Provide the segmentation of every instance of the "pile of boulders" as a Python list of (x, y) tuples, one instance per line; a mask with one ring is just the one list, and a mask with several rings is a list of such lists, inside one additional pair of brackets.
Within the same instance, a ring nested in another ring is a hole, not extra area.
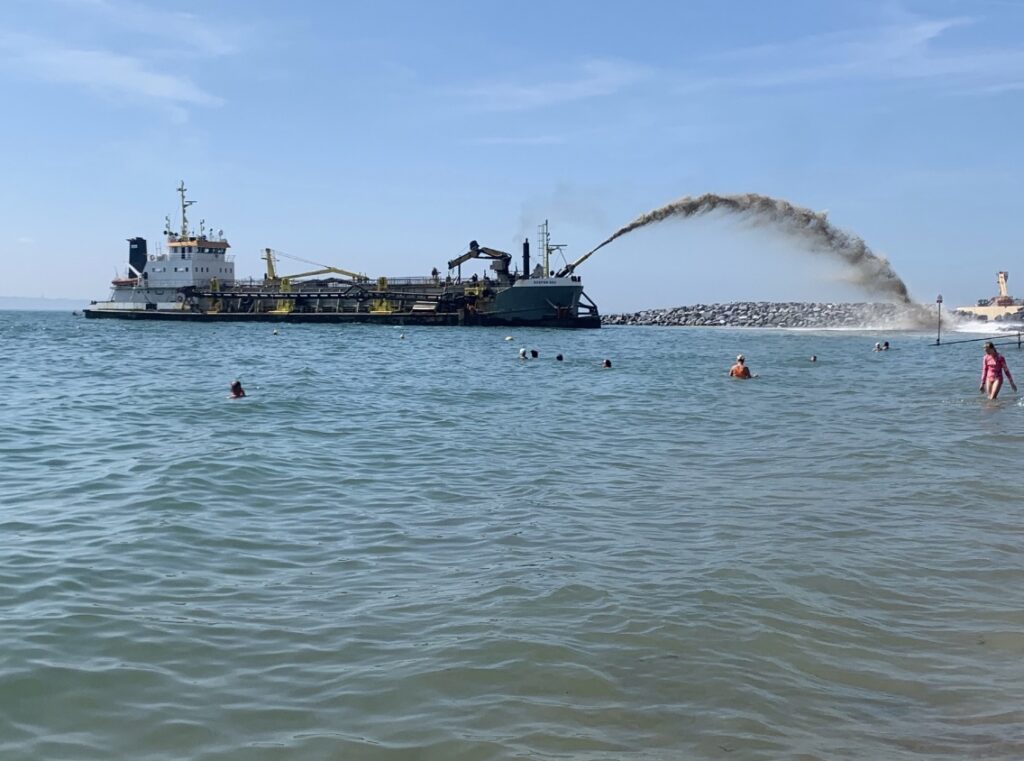
[(925, 307), (875, 303), (734, 302), (730, 303), (702, 304), (663, 309), (652, 309), (634, 313), (603, 315), (602, 325), (640, 325), (730, 327), (802, 328), (868, 327), (882, 325), (917, 327), (928, 317)]

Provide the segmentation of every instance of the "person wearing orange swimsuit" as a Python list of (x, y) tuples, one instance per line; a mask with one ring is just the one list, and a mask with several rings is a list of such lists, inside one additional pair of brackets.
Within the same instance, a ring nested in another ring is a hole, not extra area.
[(736, 364), (730, 369), (729, 374), (730, 377), (745, 379), (753, 377), (749, 368), (745, 364), (745, 357), (741, 354), (736, 357)]

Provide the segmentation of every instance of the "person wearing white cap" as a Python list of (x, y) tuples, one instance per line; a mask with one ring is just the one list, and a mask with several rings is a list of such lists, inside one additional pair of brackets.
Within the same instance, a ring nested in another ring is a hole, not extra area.
[(736, 357), (736, 364), (730, 369), (729, 376), (736, 378), (747, 379), (753, 377), (749, 368), (745, 364), (745, 356), (741, 354)]

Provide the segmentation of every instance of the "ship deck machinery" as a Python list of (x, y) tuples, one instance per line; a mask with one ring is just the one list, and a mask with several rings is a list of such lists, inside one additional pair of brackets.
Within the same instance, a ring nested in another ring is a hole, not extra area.
[[(129, 277), (115, 279), (110, 301), (93, 303), (86, 311), (86, 317), (186, 321), (348, 322), (438, 325), (526, 325), (544, 327), (600, 327), (597, 306), (584, 294), (580, 278), (570, 273), (555, 274), (549, 269), (551, 252), (561, 247), (551, 246), (546, 223), (541, 227), (544, 265), (530, 273), (529, 241), (524, 241), (522, 274), (510, 274), (511, 254), (471, 242), (467, 251), (449, 262), (449, 273), (443, 279), (435, 268), (430, 277), (378, 278), (293, 257), (317, 268), (291, 275), (279, 275), (277, 260), (281, 253), (265, 248), (266, 273), (262, 281), (234, 279), (234, 261), (225, 254), (229, 245), (223, 237), (207, 238), (202, 224), (198, 235), (188, 230), (186, 212), (189, 205), (182, 182), (182, 228), (180, 234), (166, 229), (168, 253), (147, 256), (145, 239), (130, 239)], [(473, 259), (490, 260), (494, 276), (462, 278), (462, 265)]]
[[(508, 272), (511, 255), (472, 243), (467, 253), (449, 262), (456, 275), (373, 279), (332, 266), (288, 276), (277, 276), (275, 261), (278, 251), (265, 250), (268, 271), (264, 281), (238, 281), (223, 287), (215, 277), (206, 285), (183, 286), (175, 290), (172, 308), (153, 302), (140, 309), (89, 308), (86, 316), (189, 321), (334, 322), (440, 325), (523, 325), (542, 327), (600, 327), (600, 318), (596, 306), (585, 296), (579, 276), (522, 278)], [(494, 275), (461, 279), (461, 265), (474, 258), (491, 259)], [(528, 243), (524, 244), (525, 262), (529, 258)]]

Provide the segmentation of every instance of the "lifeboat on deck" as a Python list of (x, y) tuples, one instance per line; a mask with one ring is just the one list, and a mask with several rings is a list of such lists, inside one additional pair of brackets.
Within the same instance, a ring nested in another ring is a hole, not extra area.
[(111, 281), (113, 286), (118, 287), (134, 287), (138, 285), (138, 278), (116, 278)]

